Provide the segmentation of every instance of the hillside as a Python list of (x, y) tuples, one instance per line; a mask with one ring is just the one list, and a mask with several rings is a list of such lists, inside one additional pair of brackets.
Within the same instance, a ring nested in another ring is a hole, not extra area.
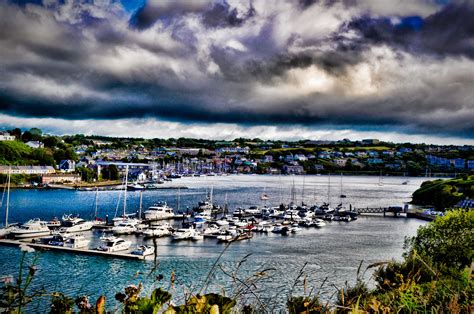
[(419, 205), (430, 205), (435, 207), (438, 209), (444, 209), (453, 206), (461, 200), (465, 198), (474, 198), (474, 175), (467, 175), (460, 178), (445, 180), (440, 179), (432, 181), (427, 181), (422, 184), (420, 188), (413, 193), (413, 198), (412, 203)]

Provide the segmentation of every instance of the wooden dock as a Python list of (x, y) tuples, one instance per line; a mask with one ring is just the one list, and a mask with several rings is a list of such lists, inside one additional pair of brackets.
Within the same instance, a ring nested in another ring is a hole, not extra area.
[(128, 253), (114, 252), (105, 252), (96, 250), (84, 249), (77, 249), (59, 246), (54, 246), (50, 245), (33, 243), (15, 240), (0, 239), (0, 245), (13, 246), (28, 245), (28, 246), (38, 250), (44, 250), (57, 251), (61, 252), (87, 255), (104, 256), (102, 257), (116, 258), (136, 260), (143, 260), (145, 256), (136, 255)]

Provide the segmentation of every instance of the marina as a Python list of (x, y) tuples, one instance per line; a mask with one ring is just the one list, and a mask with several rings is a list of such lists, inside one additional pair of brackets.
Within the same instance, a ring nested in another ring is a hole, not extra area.
[[(212, 203), (220, 206), (223, 212), (217, 215), (202, 212), (194, 217), (183, 215), (166, 220), (144, 221), (147, 228), (139, 230), (135, 233), (118, 235), (122, 240), (131, 242), (127, 250), (116, 252), (98, 252), (102, 237), (112, 236), (113, 218), (123, 215), (123, 191), (12, 190), (10, 197), (10, 221), (24, 222), (35, 217), (53, 223), (52, 217), (60, 217), (64, 214), (78, 216), (87, 221), (94, 221), (95, 216), (102, 217), (103, 223), (95, 223), (91, 230), (80, 232), (89, 242), (87, 248), (71, 249), (35, 243), (30, 246), (42, 252), (38, 267), (47, 270), (38, 281), (38, 285), (56, 281), (68, 275), (63, 270), (73, 268), (78, 262), (81, 266), (73, 271), (81, 279), (65, 288), (66, 292), (75, 293), (84, 282), (89, 282), (86, 290), (94, 294), (102, 290), (100, 282), (118, 287), (125, 285), (137, 270), (145, 273), (153, 267), (151, 255), (147, 257), (131, 254), (141, 246), (154, 247), (157, 259), (160, 264), (159, 271), (168, 277), (174, 271), (186, 285), (202, 281), (215, 259), (226, 249), (220, 261), (229, 268), (247, 254), (252, 254), (249, 262), (242, 267), (242, 276), (246, 276), (262, 267), (274, 268), (272, 278), (262, 284), (269, 299), (281, 285), (290, 286), (297, 273), (297, 269), (307, 261), (312, 270), (308, 278), (319, 284), (326, 276), (331, 283), (341, 283), (341, 278), (353, 278), (360, 260), (369, 263), (401, 256), (403, 238), (414, 233), (424, 222), (416, 219), (395, 218), (391, 215), (375, 214), (368, 216), (361, 214), (353, 221), (296, 218), (302, 203), (309, 208), (318, 203), (320, 208), (328, 199), (328, 179), (323, 176), (305, 176), (303, 189), (303, 178), (288, 176), (236, 176), (222, 177), (189, 177), (165, 184), (185, 184), (191, 188), (184, 190), (137, 191), (127, 191), (126, 213), (136, 215), (163, 201), (176, 212), (192, 213), (199, 203), (206, 208), (205, 201), (213, 187)], [(351, 208), (385, 208), (407, 202), (412, 192), (423, 179), (414, 178), (405, 186), (396, 178), (386, 178), (383, 186), (378, 186), (378, 177), (344, 177), (344, 208), (349, 212)], [(2, 275), (14, 273), (20, 250), (11, 246), (17, 246), (25, 242), (5, 240), (0, 243), (0, 262), (4, 267)], [(173, 240), (172, 233), (188, 221), (205, 219), (205, 223), (195, 225), (203, 236), (187, 240)], [(274, 207), (295, 201), (295, 208), (277, 214)], [(341, 204), (338, 188), (333, 188), (334, 194), (329, 196), (330, 204)], [(226, 286), (230, 282), (219, 275), (216, 283)], [(322, 293), (328, 297), (333, 293), (324, 286)], [(247, 230), (251, 232), (236, 234), (238, 229)], [(261, 200), (262, 192), (269, 198)], [(105, 216), (109, 217), (109, 224), (105, 224)], [(264, 215), (268, 214), (267, 220), (262, 217), (262, 208)], [(282, 216), (270, 218), (270, 214)], [(144, 284), (151, 284), (145, 278)], [(217, 234), (227, 228), (225, 233)], [(276, 298), (277, 302), (285, 302)]]

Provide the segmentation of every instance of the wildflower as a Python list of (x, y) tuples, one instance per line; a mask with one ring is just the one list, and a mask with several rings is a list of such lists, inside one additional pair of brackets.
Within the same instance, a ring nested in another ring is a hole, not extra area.
[(20, 245), (20, 250), (27, 253), (32, 253), (36, 251), (31, 247), (25, 244), (21, 244), (23, 245)]

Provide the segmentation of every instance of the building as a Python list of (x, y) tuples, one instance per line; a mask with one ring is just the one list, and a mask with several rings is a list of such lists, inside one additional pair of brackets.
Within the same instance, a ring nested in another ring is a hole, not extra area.
[(15, 136), (10, 135), (8, 132), (1, 132), (0, 135), (0, 141), (14, 141), (16, 139)]
[(0, 166), (0, 173), (3, 174), (8, 174), (10, 170), (11, 175), (12, 174), (26, 174), (30, 175), (39, 174), (53, 174), (57, 171), (51, 166)]
[(81, 182), (81, 176), (78, 174), (60, 173), (58, 174), (44, 174), (42, 177), (42, 184), (61, 183), (77, 183)]
[(346, 165), (347, 161), (347, 159), (339, 158), (338, 159), (334, 159), (333, 163), (334, 161), (334, 165), (335, 164), (339, 167), (344, 167)]
[(44, 147), (44, 144), (42, 142), (36, 141), (30, 141), (26, 143), (24, 143), (28, 146), (35, 149), (42, 148)]
[(473, 170), (474, 168), (474, 160), (468, 160), (467, 163), (467, 167), (469, 170)]
[(63, 172), (74, 172), (75, 170), (76, 164), (74, 160), (61, 160), (59, 166), (59, 170)]
[(299, 175), (300, 174), (305, 174), (304, 169), (302, 166), (298, 165), (284, 165), (282, 168), (283, 173), (288, 174), (295, 174)]
[(460, 158), (456, 158), (451, 160), (451, 164), (454, 168), (459, 169), (465, 169), (465, 159)]

